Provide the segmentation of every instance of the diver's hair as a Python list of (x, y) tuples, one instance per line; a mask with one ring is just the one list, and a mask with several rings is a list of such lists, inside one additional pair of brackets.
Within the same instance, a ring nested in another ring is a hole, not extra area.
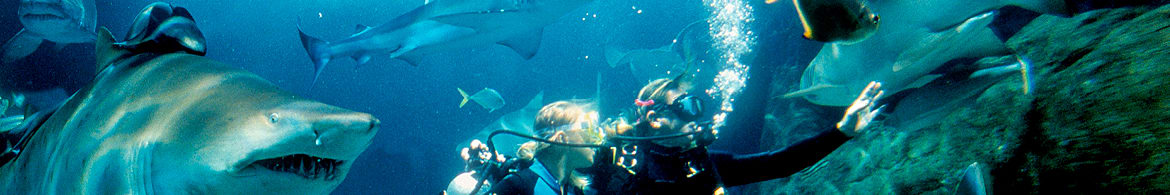
[(535, 132), (539, 137), (546, 138), (555, 134), (556, 127), (573, 124), (578, 122), (582, 122), (588, 114), (588, 110), (591, 106), (591, 105), (581, 100), (563, 100), (551, 103), (541, 108), (536, 117), (533, 125), (533, 129), (539, 132)]
[[(567, 130), (559, 127), (567, 125), (571, 125), (580, 122), (587, 122), (581, 120), (591, 120), (587, 117), (592, 109), (593, 105), (586, 100), (564, 100), (551, 103), (541, 108), (536, 117), (533, 126), (536, 136), (547, 139), (554, 135), (559, 131)], [(535, 160), (536, 155), (552, 155), (555, 153), (564, 152), (564, 149), (550, 149), (551, 145), (541, 142), (530, 141), (521, 145), (517, 154), (518, 158)], [(583, 188), (589, 183), (589, 178), (576, 173), (572, 173), (570, 182), (576, 187)]]
[[(681, 92), (688, 91), (691, 87), (685, 72), (684, 71), (684, 74), (674, 78), (662, 78), (651, 81), (640, 90), (637, 97), (639, 101), (646, 101), (653, 100), (657, 104), (668, 104), (667, 99), (668, 92), (673, 90)], [(649, 107), (639, 106), (636, 110), (637, 116), (644, 116), (649, 111)]]
[(672, 90), (668, 88), (673, 82), (673, 80), (668, 78), (660, 78), (650, 82), (642, 88), (639, 92), (637, 96), (638, 100), (645, 101), (652, 100), (658, 103), (665, 103), (666, 95), (668, 90)]

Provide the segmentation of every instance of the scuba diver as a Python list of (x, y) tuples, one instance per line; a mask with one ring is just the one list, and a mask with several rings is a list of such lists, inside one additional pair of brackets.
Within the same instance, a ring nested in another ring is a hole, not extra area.
[(489, 136), (488, 143), (484, 144), (478, 140), (473, 140), (468, 148), (463, 148), (462, 155), (469, 168), (482, 168), (478, 170), (471, 169), (456, 177), (442, 194), (484, 194), (479, 192), (487, 192), (493, 194), (582, 194), (588, 182), (584, 174), (576, 171), (594, 165), (593, 159), (595, 150), (591, 146), (601, 144), (603, 141), (597, 126), (597, 113), (591, 109), (592, 105), (583, 101), (556, 101), (546, 105), (539, 110), (533, 124), (534, 136), (515, 134), (533, 140), (522, 145), (513, 157), (505, 158), (495, 151), (490, 139), (497, 134), (512, 131), (498, 131)]
[[(600, 194), (722, 194), (724, 187), (743, 185), (788, 176), (815, 164), (859, 132), (865, 129), (882, 108), (873, 109), (875, 100), (881, 96), (880, 83), (871, 82), (847, 110), (844, 117), (836, 125), (836, 129), (828, 130), (784, 148), (755, 154), (735, 154), (709, 150), (705, 147), (714, 141), (716, 130), (712, 128), (712, 122), (700, 121), (704, 114), (702, 102), (698, 97), (688, 94), (690, 84), (680, 76), (673, 79), (660, 79), (652, 81), (641, 89), (635, 102), (637, 119), (632, 128), (619, 133), (609, 144), (614, 145), (615, 163), (604, 164), (600, 163), (586, 172), (594, 173), (592, 188), (598, 190)], [(656, 138), (652, 139), (624, 139), (620, 138)]]
[[(541, 143), (522, 147), (520, 154), (527, 150), (534, 151), (535, 160), (526, 168), (510, 163), (487, 163), (483, 165), (479, 181), (485, 180), (495, 184), (488, 188), (478, 185), (469, 194), (476, 194), (484, 189), (493, 194), (723, 194), (723, 188), (789, 176), (815, 164), (868, 126), (883, 108), (874, 109), (875, 101), (883, 95), (878, 82), (871, 82), (847, 110), (834, 129), (828, 130), (784, 148), (755, 154), (734, 154), (718, 151), (711, 151), (705, 148), (717, 138), (711, 122), (699, 120), (704, 118), (702, 102), (698, 97), (687, 94), (691, 85), (680, 76), (673, 79), (658, 79), (643, 87), (635, 101), (637, 120), (631, 124), (621, 120), (596, 123), (596, 115), (585, 114), (569, 102), (551, 104), (542, 109), (534, 126), (538, 136), (529, 136), (509, 131), (495, 131), (487, 140), (488, 151), (485, 159), (493, 159), (494, 149), (491, 138), (498, 134), (509, 134), (534, 140)], [(509, 175), (499, 181), (499, 175)]]
[[(545, 194), (584, 195), (583, 191), (589, 182), (587, 177), (576, 170), (594, 166), (595, 149), (587, 147), (576, 147), (530, 142), (521, 147), (521, 156), (527, 153), (531, 154), (532, 164), (525, 169), (511, 174), (494, 184), (489, 192), (493, 194)], [(586, 104), (567, 101), (559, 101), (544, 106), (538, 113), (533, 126), (534, 133), (543, 140), (562, 143), (577, 144), (599, 144), (604, 141), (596, 132), (597, 116), (596, 112), (591, 112)]]

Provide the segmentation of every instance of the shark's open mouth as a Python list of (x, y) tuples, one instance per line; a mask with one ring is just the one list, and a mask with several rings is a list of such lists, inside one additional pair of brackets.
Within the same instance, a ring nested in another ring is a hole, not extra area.
[(344, 161), (332, 159), (316, 157), (303, 154), (294, 154), (275, 158), (259, 160), (252, 164), (279, 172), (284, 172), (291, 173), (309, 179), (317, 179), (322, 178), (326, 180), (332, 180), (336, 178), (338, 167), (344, 163)]

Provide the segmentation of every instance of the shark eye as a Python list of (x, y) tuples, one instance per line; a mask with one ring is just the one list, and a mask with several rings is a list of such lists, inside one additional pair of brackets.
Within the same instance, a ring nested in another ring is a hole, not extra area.
[(272, 113), (269, 115), (269, 119), (271, 123), (277, 123), (279, 120), (279, 115), (276, 113)]

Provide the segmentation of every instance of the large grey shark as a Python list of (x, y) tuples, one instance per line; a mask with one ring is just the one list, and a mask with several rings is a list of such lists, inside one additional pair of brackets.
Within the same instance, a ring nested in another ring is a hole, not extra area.
[(314, 84), (323, 69), (333, 58), (351, 57), (361, 64), (368, 62), (373, 54), (389, 54), (391, 58), (400, 59), (412, 65), (417, 65), (419, 58), (427, 54), (459, 48), (464, 48), (498, 43), (511, 48), (527, 59), (535, 55), (539, 47), (544, 26), (549, 25), (568, 13), (593, 0), (430, 0), (421, 6), (384, 24), (374, 27), (358, 26), (358, 32), (345, 39), (328, 42), (309, 36), (298, 28), (302, 43), (315, 65)]
[(1009, 50), (988, 26), (994, 20), (994, 10), (1009, 4), (1044, 13), (1063, 14), (1065, 6), (1061, 0), (977, 0), (967, 1), (933, 0), (918, 1), (906, 0), (870, 1), (873, 11), (880, 13), (883, 22), (872, 37), (854, 44), (831, 43), (825, 45), (805, 70), (800, 85), (802, 89), (789, 93), (784, 97), (803, 97), (813, 103), (828, 106), (848, 106), (862, 89), (871, 81), (881, 82), (886, 91), (892, 94), (902, 90), (920, 86), (938, 77), (929, 74), (951, 60), (965, 58), (975, 58), (1010, 54)]
[(377, 130), (379, 121), (368, 114), (351, 111), (302, 98), (280, 89), (253, 73), (197, 55), (203, 53), (203, 38), (186, 12), (158, 2), (142, 11), (132, 28), (141, 32), (131, 33), (131, 39), (116, 43), (107, 29), (100, 28), (96, 47), (99, 74), (90, 85), (75, 94), (29, 134), (15, 159), (0, 167), (0, 188), (4, 194), (324, 194), (336, 188), (345, 177), (357, 156), (366, 149)]
[(20, 0), (20, 6), (18, 10), (18, 17), (24, 28), (4, 44), (2, 62), (7, 63), (20, 59), (33, 53), (45, 40), (57, 43), (56, 48), (62, 48), (67, 44), (93, 42), (96, 25), (96, 5), (94, 0)]

